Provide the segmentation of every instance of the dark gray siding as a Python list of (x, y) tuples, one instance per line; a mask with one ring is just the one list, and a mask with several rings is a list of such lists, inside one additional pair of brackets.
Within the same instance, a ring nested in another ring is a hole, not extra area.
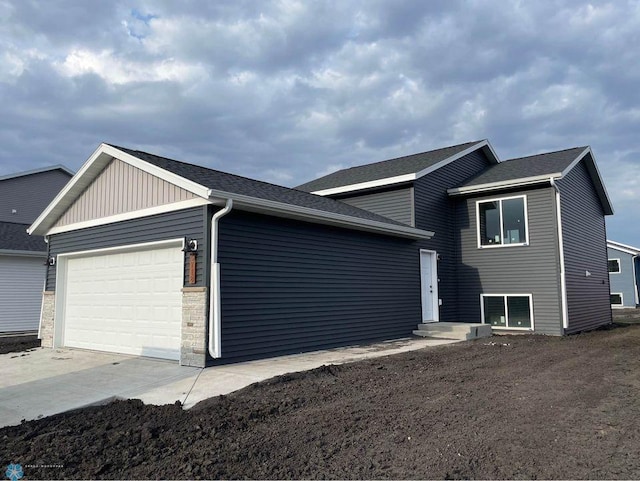
[[(568, 173), (569, 174), (557, 183), (561, 193), (561, 204), (566, 278), (569, 319), (568, 333), (591, 329), (611, 322), (609, 279), (607, 265), (606, 228), (603, 210), (590, 177), (582, 161)], [(592, 274), (586, 277), (586, 271)]]
[(338, 199), (348, 204), (389, 218), (410, 225), (414, 226), (413, 203), (413, 189), (410, 187), (403, 188), (378, 192), (351, 197)]
[[(208, 258), (204, 255), (206, 251), (204, 230), (206, 219), (205, 214), (208, 210), (205, 206), (188, 209), (83, 229), (51, 235), (49, 241), (50, 255), (96, 249), (143, 243), (185, 237), (198, 240), (199, 248), (199, 254), (197, 260), (197, 283), (192, 286), (205, 286), (205, 281), (203, 268)], [(55, 290), (55, 280), (56, 271), (55, 267), (49, 267), (47, 271), (47, 290)], [(188, 266), (185, 261), (185, 279), (188, 279)]]
[(219, 259), (221, 268), (222, 318), (222, 359), (215, 362), (225, 362), (319, 349), (371, 340), (387, 339), (408, 336), (420, 321), (421, 311), (420, 302), (419, 249), (415, 242), (391, 237), (272, 217), (234, 211), (220, 220)]
[[(69, 175), (59, 170), (53, 170), (0, 181), (0, 221), (31, 224), (42, 212), (70, 179)], [(17, 214), (11, 214), (13, 209), (17, 210)]]
[(611, 293), (621, 293), (623, 296), (623, 305), (626, 307), (635, 307), (636, 303), (634, 267), (634, 260), (632, 255), (609, 247), (608, 250), (608, 259), (619, 259), (620, 263), (620, 273), (609, 273), (610, 285), (610, 289)]
[(448, 196), (447, 189), (460, 185), (463, 181), (476, 174), (488, 166), (489, 162), (482, 151), (476, 151), (414, 181), (415, 224), (417, 228), (436, 232), (434, 238), (420, 243), (422, 248), (438, 251), (441, 260), (438, 262), (439, 296), (442, 300), (442, 305), (440, 309), (440, 321), (451, 322), (466, 321), (458, 315), (457, 286), (458, 267), (457, 236), (457, 229), (455, 219), (455, 201)]
[[(458, 205), (458, 225), (460, 232), (460, 258), (458, 295), (459, 301), (459, 320), (465, 322), (481, 322), (480, 294), (533, 294), (534, 332), (553, 335), (562, 335), (562, 326), (558, 244), (555, 198), (555, 192), (552, 187), (532, 190), (519, 191), (465, 199), (461, 199)], [(476, 200), (505, 197), (526, 194), (529, 232), (529, 246), (523, 246), (478, 249), (477, 232)]]

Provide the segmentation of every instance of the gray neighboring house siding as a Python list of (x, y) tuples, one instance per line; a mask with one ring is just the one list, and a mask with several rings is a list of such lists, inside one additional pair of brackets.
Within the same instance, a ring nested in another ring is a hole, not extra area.
[(636, 307), (636, 281), (634, 275), (634, 255), (608, 247), (607, 251), (609, 260), (614, 259), (619, 259), (620, 263), (620, 273), (609, 273), (610, 285), (610, 294), (619, 293), (623, 295), (623, 307), (632, 308)]
[[(461, 322), (481, 322), (481, 294), (531, 294), (533, 299), (534, 329), (536, 333), (562, 336), (561, 295), (555, 199), (555, 190), (549, 187), (535, 189), (493, 193), (459, 200), (457, 209), (458, 217), (460, 262), (458, 290), (459, 318)], [(477, 200), (526, 195), (529, 235), (529, 246), (482, 248), (478, 247), (476, 207)]]
[[(591, 179), (583, 160), (571, 170), (567, 176), (557, 182), (561, 195), (561, 208), (567, 297), (569, 320), (567, 334), (592, 329), (611, 322), (612, 318), (609, 294), (609, 277), (607, 267), (607, 245), (604, 213), (600, 200), (597, 196)], [(608, 287), (603, 289), (603, 283)], [(587, 270), (591, 276), (586, 275)]]
[(405, 187), (384, 191), (353, 196), (348, 196), (345, 198), (333, 197), (348, 204), (389, 218), (415, 227), (413, 201), (414, 196), (412, 187)]
[(421, 317), (420, 294), (419, 247), (415, 241), (256, 214), (233, 211), (220, 220), (219, 257), (221, 268), (222, 358), (211, 362), (220, 363), (314, 350), (374, 340), (408, 337)]
[[(0, 221), (29, 224), (35, 220), (69, 180), (71, 176), (60, 170), (42, 172), (21, 176), (0, 181)], [(16, 214), (12, 214), (13, 209), (17, 210)]]
[(37, 331), (40, 315), (40, 311), (45, 270), (45, 256), (34, 252), (35, 256), (0, 255), (0, 310), (0, 332), (14, 332)]
[[(124, 246), (185, 237), (198, 240), (199, 246), (207, 246), (207, 240), (209, 236), (205, 228), (207, 224), (207, 207), (196, 207), (188, 209), (166, 213), (71, 231), (54, 234), (49, 237), (49, 250), (51, 257), (60, 254), (113, 247)], [(205, 281), (203, 268), (208, 259), (204, 250), (199, 248), (199, 252), (196, 273), (196, 284), (187, 284), (193, 287), (205, 286)], [(51, 291), (56, 290), (56, 266), (47, 268), (47, 285), (46, 290)], [(184, 285), (188, 279), (188, 267), (185, 254), (185, 264)]]

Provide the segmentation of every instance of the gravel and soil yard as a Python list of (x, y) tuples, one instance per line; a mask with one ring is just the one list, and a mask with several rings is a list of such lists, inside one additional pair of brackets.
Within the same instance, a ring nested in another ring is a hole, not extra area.
[(640, 479), (640, 325), (560, 338), (533, 336), (497, 337), (287, 375), (247, 387), (231, 395), (210, 399), (185, 412), (178, 406), (146, 406), (137, 401), (124, 401), (64, 414), (0, 430), (0, 458), (4, 464), (21, 463), (27, 479), (48, 478), (251, 478), (255, 479), (310, 478), (422, 478), (509, 478)]
[(0, 337), (0, 354), (3, 354), (15, 352), (21, 352), (41, 346), (41, 342), (36, 335), (26, 335), (24, 336), (12, 336)]

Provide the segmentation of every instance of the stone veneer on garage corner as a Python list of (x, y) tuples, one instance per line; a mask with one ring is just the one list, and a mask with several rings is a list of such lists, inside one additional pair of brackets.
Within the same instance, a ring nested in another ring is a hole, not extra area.
[(52, 348), (53, 345), (55, 310), (55, 291), (44, 291), (43, 294), (40, 331), (41, 347)]
[(184, 366), (201, 367), (205, 367), (207, 347), (206, 336), (207, 306), (208, 306), (207, 291), (206, 287), (186, 287), (182, 289), (182, 316), (181, 347), (180, 364)]

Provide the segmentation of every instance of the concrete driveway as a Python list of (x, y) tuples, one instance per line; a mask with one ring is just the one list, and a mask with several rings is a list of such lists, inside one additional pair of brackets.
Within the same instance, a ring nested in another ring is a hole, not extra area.
[(86, 406), (106, 403), (114, 399), (137, 398), (148, 404), (170, 404), (179, 401), (187, 409), (207, 398), (232, 392), (256, 382), (287, 373), (308, 370), (327, 364), (338, 364), (457, 342), (452, 340), (440, 339), (409, 338), (354, 347), (340, 348), (202, 369), (178, 366), (175, 362), (115, 354), (73, 349), (49, 349), (39, 348), (22, 353), (0, 354), (0, 427), (18, 424), (23, 420), (31, 420)]

